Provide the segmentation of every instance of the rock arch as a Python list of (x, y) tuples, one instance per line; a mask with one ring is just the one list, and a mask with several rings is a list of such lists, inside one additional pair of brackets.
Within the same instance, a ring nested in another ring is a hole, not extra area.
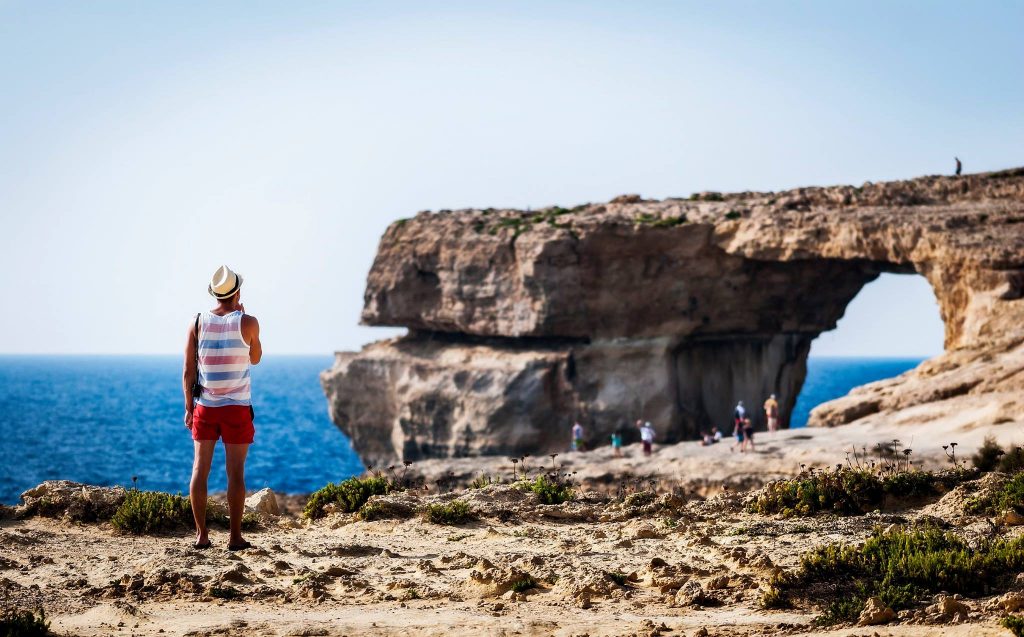
[[(611, 431), (639, 417), (654, 421), (665, 443), (692, 437), (704, 426), (726, 423), (735, 397), (757, 402), (774, 390), (788, 415), (802, 384), (811, 340), (834, 326), (853, 297), (881, 272), (920, 273), (932, 284), (945, 326), (945, 353), (904, 381), (903, 393), (852, 394), (814, 412), (811, 424), (838, 424), (941, 396), (978, 390), (984, 383), (953, 380), (946, 366), (1020, 350), (1024, 330), (1024, 169), (956, 178), (931, 177), (856, 187), (805, 188), (781, 193), (699, 194), (684, 200), (644, 201), (632, 195), (601, 204), (538, 211), (476, 210), (426, 214), (392, 224), (383, 237), (366, 286), (363, 323), (409, 327), (409, 336), (369, 345), (360, 353), (341, 353), (322, 378), (334, 419), (365, 458), (376, 461), (401, 457), (413, 439), (428, 454), (537, 452), (564, 448), (571, 420), (583, 419), (594, 442), (604, 443)], [(415, 406), (426, 403), (445, 413), (445, 427), (428, 418), (419, 423)]]

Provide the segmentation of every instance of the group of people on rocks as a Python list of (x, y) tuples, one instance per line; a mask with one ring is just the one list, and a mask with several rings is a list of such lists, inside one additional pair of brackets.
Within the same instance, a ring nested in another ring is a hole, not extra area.
[[(731, 452), (739, 448), (739, 452), (754, 451), (754, 427), (742, 400), (737, 403), (733, 416), (733, 436), (735, 440), (730, 447)], [(771, 394), (763, 405), (768, 431), (773, 434), (779, 428), (779, 405), (775, 394)], [(636, 424), (642, 443), (644, 456), (651, 456), (656, 431), (650, 421), (637, 420)], [(573, 424), (571, 431), (571, 451), (581, 451), (585, 449), (584, 428), (578, 421)], [(702, 446), (708, 446), (720, 442), (723, 438), (723, 434), (716, 425), (710, 432), (705, 431), (702, 435)], [(611, 434), (611, 446), (615, 457), (622, 457), (623, 431), (621, 427)]]

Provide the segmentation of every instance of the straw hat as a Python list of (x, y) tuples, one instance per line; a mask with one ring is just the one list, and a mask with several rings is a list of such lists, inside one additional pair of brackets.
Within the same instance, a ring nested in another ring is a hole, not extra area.
[(208, 290), (211, 295), (218, 299), (225, 299), (230, 297), (236, 293), (242, 284), (243, 278), (226, 266), (227, 265), (223, 265), (214, 272)]

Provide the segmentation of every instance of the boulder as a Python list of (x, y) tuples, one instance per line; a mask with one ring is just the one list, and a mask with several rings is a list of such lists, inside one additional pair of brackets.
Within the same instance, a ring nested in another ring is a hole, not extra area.
[(58, 517), (77, 521), (90, 522), (110, 519), (124, 501), (128, 491), (122, 487), (106, 487), (87, 485), (65, 480), (58, 480), (45, 482), (22, 493), (21, 503), (16, 509), (16, 513), (20, 518), (35, 515), (50, 517)]
[(1000, 513), (996, 520), (997, 523), (1004, 526), (1015, 526), (1024, 525), (1024, 516), (1011, 508)]
[(251, 512), (266, 516), (276, 516), (280, 515), (280, 511), (276, 497), (273, 491), (268, 488), (264, 488), (247, 497), (245, 501), (245, 510)]
[(858, 619), (858, 626), (864, 626), (877, 625), (890, 623), (896, 618), (896, 614), (893, 609), (887, 606), (877, 597), (872, 597), (868, 599)]

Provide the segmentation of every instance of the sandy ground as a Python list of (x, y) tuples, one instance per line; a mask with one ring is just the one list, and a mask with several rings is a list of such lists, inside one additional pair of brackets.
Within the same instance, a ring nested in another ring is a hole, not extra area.
[[(480, 516), (463, 526), (438, 526), (421, 519), (360, 521), (350, 514), (334, 514), (310, 524), (290, 514), (265, 520), (259, 530), (247, 534), (257, 548), (235, 553), (226, 551), (226, 531), (212, 531), (213, 549), (198, 552), (190, 547), (191, 535), (136, 537), (118, 534), (108, 523), (84, 524), (45, 518), (0, 520), (0, 598), (6, 604), (44, 608), (57, 634), (78, 635), (542, 635), (573, 636), (724, 635), (1009, 635), (996, 622), (990, 599), (966, 600), (973, 610), (965, 624), (922, 624), (908, 616), (895, 626), (818, 629), (810, 625), (816, 610), (763, 611), (756, 602), (775, 569), (795, 567), (802, 551), (829, 541), (857, 542), (875, 526), (908, 522), (921, 515), (954, 516), (957, 508), (947, 500), (856, 517), (774, 518), (744, 512), (742, 502), (747, 495), (733, 491), (705, 500), (691, 496), (688, 502), (664, 493), (658, 503), (640, 507), (604, 502), (584, 489), (579, 502), (548, 507), (507, 486), (459, 493)], [(686, 479), (687, 472), (699, 469), (708, 481), (760, 479), (797, 470), (800, 463), (833, 464), (845, 458), (844, 446), (891, 438), (891, 432), (836, 429), (786, 432), (761, 438), (757, 454), (729, 453), (728, 443), (706, 448), (690, 445), (661, 449), (649, 460), (631, 446), (628, 458), (609, 461), (610, 451), (558, 456), (590, 481), (617, 483), (616, 474), (639, 474), (660, 465), (659, 480)], [(927, 444), (922, 431), (901, 430), (900, 438), (915, 437), (915, 451), (957, 435), (963, 450), (972, 450), (985, 431), (930, 431)], [(690, 604), (684, 594), (690, 581), (721, 604), (707, 608)], [(958, 518), (953, 522), (968, 535), (990, 527), (984, 519)], [(508, 587), (527, 573), (537, 580), (537, 587), (518, 594)], [(624, 586), (613, 582), (607, 573), (630, 575)], [(1016, 433), (1006, 428), (996, 433), (1006, 437)], [(930, 462), (940, 465), (941, 448)]]

